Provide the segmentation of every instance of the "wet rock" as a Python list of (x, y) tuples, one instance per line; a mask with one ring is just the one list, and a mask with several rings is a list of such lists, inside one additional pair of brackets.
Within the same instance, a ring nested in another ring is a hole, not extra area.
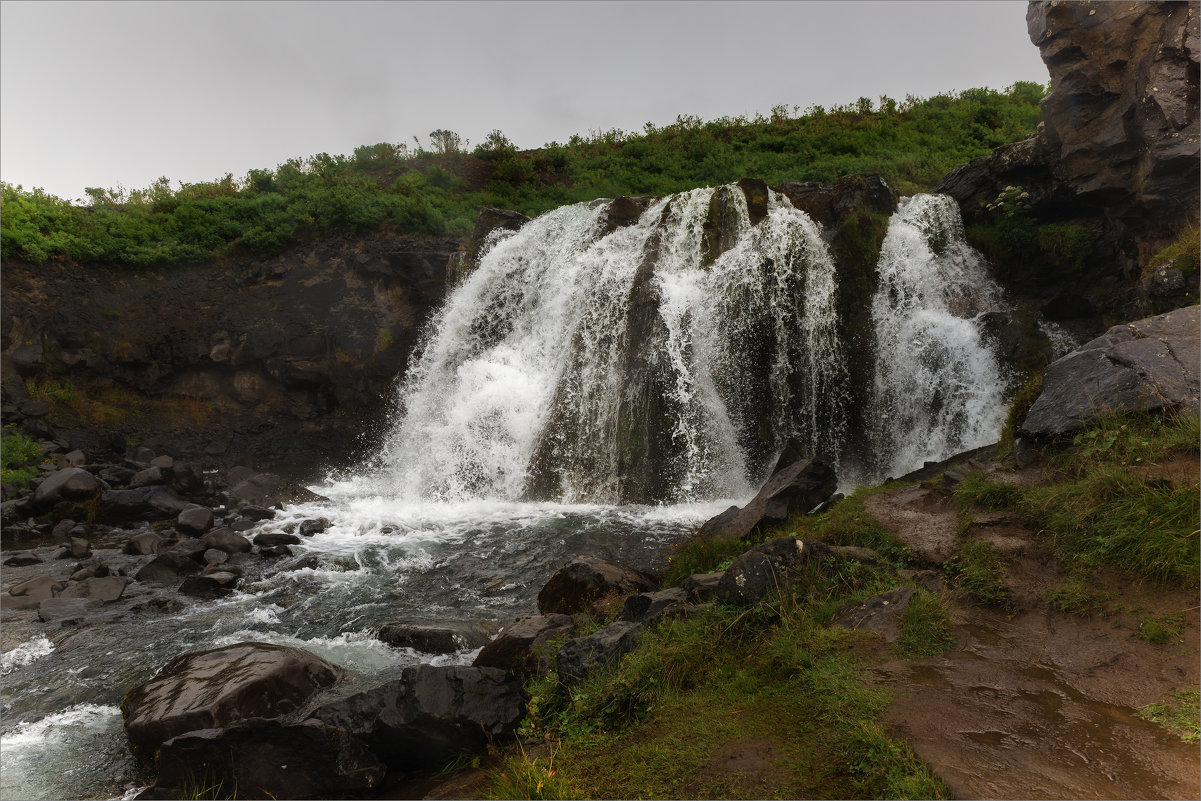
[(168, 553), (181, 555), (197, 561), (202, 560), (203, 555), (208, 547), (203, 540), (195, 537), (183, 537), (173, 542), (167, 543), (160, 547), (159, 553)]
[(38, 605), (38, 616), (41, 621), (49, 623), (53, 622), (65, 625), (75, 625), (82, 622), (93, 611), (102, 604), (101, 600), (94, 598), (66, 598), (56, 597), (43, 600)]
[(171, 661), (151, 680), (130, 690), (120, 705), (133, 753), (148, 756), (165, 741), (185, 732), (227, 726), (237, 721), (256, 717), (273, 718), (295, 711), (319, 690), (336, 682), (342, 676), (342, 670), (317, 656), (300, 649), (264, 643), (240, 643), (216, 649), (185, 654)]
[(516, 232), (532, 219), (518, 211), (484, 208), (479, 212), (472, 234), (468, 243), (465, 257), (456, 275), (448, 274), (447, 279), (452, 285), (463, 279), (477, 268), (481, 257), (496, 241), (496, 232), (501, 231)]
[(75, 449), (65, 454), (58, 460), (57, 465), (60, 469), (68, 467), (84, 467), (87, 463), (86, 455), (81, 450)]
[(15, 567), (19, 567), (42, 563), (44, 561), (32, 551), (19, 551), (7, 557), (3, 562), (3, 566)]
[(1058, 437), (1081, 429), (1106, 411), (1174, 409), (1195, 413), (1201, 405), (1200, 367), (1201, 361), (1201, 307), (1194, 306), (1111, 328), (1107, 332), (1051, 364), (1044, 373), (1043, 388), (1021, 426), (1021, 434), (1045, 438)]
[(125, 542), (122, 547), (122, 553), (136, 555), (146, 555), (157, 553), (166, 539), (156, 532), (148, 531), (141, 534), (136, 535)]
[(239, 577), (232, 572), (220, 571), (198, 575), (187, 576), (178, 588), (181, 594), (199, 598), (214, 598), (221, 597), (231, 594), (238, 584)]
[(687, 592), (690, 602), (698, 603), (712, 600), (715, 596), (716, 591), (724, 572), (712, 572), (703, 574), (694, 574), (685, 579), (681, 586)]
[(750, 606), (771, 593), (785, 590), (791, 587), (796, 569), (814, 554), (825, 552), (828, 548), (820, 543), (785, 537), (765, 543), (750, 550), (735, 559), (718, 583), (716, 597), (720, 602), (740, 606)]
[(228, 561), (229, 555), (224, 551), (213, 548), (204, 551), (202, 555), (202, 560), (205, 565), (220, 565)]
[(498, 668), (523, 678), (528, 676), (546, 674), (550, 669), (551, 641), (569, 636), (574, 629), (574, 622), (571, 616), (564, 614), (551, 614), (519, 618), (496, 638), (486, 645), (473, 662), (473, 666)]
[(434, 626), (400, 623), (387, 624), (380, 628), (377, 638), (391, 646), (410, 648), (424, 653), (437, 654), (447, 654), (466, 649), (479, 648), (487, 643), (491, 635), (487, 628), (478, 623), (468, 622), (452, 626)]
[(109, 576), (105, 577), (92, 577), (73, 582), (57, 595), (61, 598), (93, 598), (106, 603), (116, 601), (121, 597), (126, 587), (131, 581), (129, 577)]
[(251, 505), (247, 505), (238, 509), (240, 517), (252, 521), (259, 521), (272, 519), (277, 515), (274, 509)]
[(614, 664), (623, 656), (635, 648), (645, 629), (642, 624), (620, 620), (590, 635), (570, 640), (558, 650), (558, 673), (560, 681), (565, 684), (574, 684), (586, 678), (595, 671)]
[(277, 720), (254, 718), (225, 727), (191, 731), (166, 740), (158, 751), (156, 784), (142, 796), (150, 798), (183, 798), (195, 789), (196, 776), (206, 776), (205, 785), (239, 789), (239, 797), (287, 798), (342, 797), (377, 786), (387, 770), (358, 740), (339, 729), (312, 720), (290, 725)]
[(257, 471), (245, 466), (239, 465), (228, 469), (226, 476), (226, 481), (229, 486), (234, 486), (256, 475)]
[(178, 491), (187, 494), (199, 493), (204, 487), (204, 476), (193, 464), (183, 461), (174, 463), (171, 486)]
[(832, 624), (881, 634), (887, 642), (892, 643), (899, 637), (903, 615), (916, 591), (913, 587), (901, 587), (872, 597), (860, 604), (844, 608), (838, 611), (832, 620)]
[(181, 577), (201, 572), (201, 567), (196, 561), (182, 554), (166, 553), (161, 553), (137, 572), (135, 576), (137, 581), (155, 584), (175, 584)]
[(643, 593), (627, 598), (619, 616), (621, 621), (636, 622), (651, 625), (666, 616), (687, 614), (691, 608), (688, 591), (681, 586), (651, 593)]
[(69, 519), (63, 519), (54, 525), (51, 534), (55, 537), (66, 537), (71, 530), (75, 528), (77, 524), (76, 521)]
[(88, 557), (91, 553), (91, 546), (88, 540), (80, 537), (71, 537), (69, 541), (63, 546), (64, 550), (58, 554), (58, 558), (71, 558), (80, 559)]
[(170, 468), (154, 467), (150, 467), (136, 473), (129, 481), (129, 487), (132, 489), (149, 486), (167, 484), (173, 477), (173, 472)]
[(180, 512), (175, 524), (176, 528), (187, 533), (196, 534), (202, 534), (206, 532), (212, 527), (214, 518), (212, 510), (208, 507), (197, 504), (188, 504)]
[(230, 495), (239, 501), (247, 501), (253, 504), (260, 504), (266, 501), (289, 503), (302, 503), (328, 501), (328, 499), (294, 483), (285, 480), (276, 474), (268, 473), (258, 473), (232, 486), (229, 491)]
[(329, 519), (322, 517), (321, 518), (307, 519), (301, 522), (299, 526), (299, 533), (303, 536), (308, 537), (326, 531), (332, 524)]
[(489, 743), (512, 734), (526, 710), (520, 683), (503, 671), (493, 668), (424, 665), (405, 669), (400, 679), (317, 709), (310, 718), (341, 729), (367, 743), (370, 749), (392, 768), (418, 769), (440, 766), (463, 752), (483, 753)]
[(158, 468), (166, 470), (174, 468), (175, 460), (170, 455), (159, 455), (150, 460), (149, 465), (152, 468)]
[(125, 490), (111, 490), (101, 494), (98, 519), (107, 523), (116, 523), (143, 520), (162, 520), (176, 517), (188, 503), (167, 486), (155, 485)]
[(66, 587), (66, 582), (57, 581), (47, 576), (38, 576), (11, 586), (8, 592), (12, 597), (25, 599), (33, 603), (25, 605), (35, 605), (43, 600), (53, 597)]
[(705, 523), (696, 535), (698, 539), (713, 539), (730, 540), (743, 538), (761, 525), (787, 521), (791, 517), (809, 512), (831, 496), (837, 487), (837, 480), (833, 470), (818, 459), (810, 459), (794, 463), (775, 473), (752, 500), (736, 514), (730, 514), (730, 509)]
[(98, 477), (110, 485), (115, 487), (126, 486), (137, 472), (129, 468), (117, 465), (107, 465), (98, 472)]
[(285, 545), (274, 545), (260, 548), (259, 555), (266, 557), (277, 558), (293, 555), (293, 551)]
[(201, 539), (207, 548), (213, 548), (230, 553), (246, 553), (252, 550), (252, 543), (246, 538), (226, 526), (209, 532)]
[(257, 522), (253, 520), (237, 520), (227, 526), (229, 528), (238, 533), (246, 532), (252, 530), (257, 526)]
[(99, 491), (100, 485), (92, 474), (82, 468), (72, 467), (52, 472), (47, 475), (34, 492), (34, 502), (37, 507), (44, 509), (50, 508), (60, 501), (80, 501), (89, 499)]
[(302, 541), (298, 536), (284, 532), (263, 532), (255, 536), (253, 540), (254, 544), (259, 546), (268, 547), (279, 545), (285, 545), (298, 544)]
[(573, 559), (555, 573), (538, 594), (538, 609), (543, 614), (557, 613), (566, 614), (588, 611), (599, 598), (611, 595), (622, 596), (656, 589), (656, 584), (648, 575), (595, 557), (580, 556)]
[(109, 566), (98, 560), (91, 560), (88, 562), (82, 562), (76, 565), (73, 572), (70, 577), (70, 581), (82, 581), (86, 579), (95, 577), (102, 578), (110, 575), (111, 571)]

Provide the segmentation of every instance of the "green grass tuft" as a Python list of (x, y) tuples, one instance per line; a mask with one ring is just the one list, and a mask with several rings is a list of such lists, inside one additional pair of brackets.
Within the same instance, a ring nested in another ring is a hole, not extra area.
[(902, 619), (900, 634), (897, 640), (892, 646), (893, 653), (902, 658), (913, 659), (936, 655), (956, 646), (957, 639), (950, 625), (947, 603), (942, 597), (919, 588), (910, 603)]
[(996, 547), (986, 541), (973, 539), (962, 543), (957, 553), (945, 563), (944, 570), (957, 586), (981, 604), (988, 606), (1008, 606), (1011, 601), (1011, 594), (1004, 577), (1006, 558)]
[(1139, 634), (1142, 639), (1151, 644), (1162, 645), (1179, 638), (1183, 632), (1184, 626), (1184, 613), (1176, 613), (1162, 617), (1156, 617), (1150, 616), (1141, 618), (1139, 625)]
[(1173, 692), (1165, 701), (1148, 704), (1141, 709), (1138, 716), (1148, 721), (1161, 724), (1178, 734), (1185, 742), (1198, 742), (1201, 738), (1201, 691), (1196, 688), (1189, 688)]

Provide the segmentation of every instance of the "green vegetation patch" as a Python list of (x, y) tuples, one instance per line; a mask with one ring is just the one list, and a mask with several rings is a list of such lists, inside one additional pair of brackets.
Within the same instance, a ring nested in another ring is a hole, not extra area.
[(1163, 645), (1178, 639), (1183, 632), (1185, 622), (1183, 613), (1176, 613), (1162, 617), (1148, 616), (1140, 619), (1139, 626), (1139, 637), (1152, 644)]
[[(567, 689), (552, 675), (529, 684), (530, 712), (520, 733), (557, 743), (552, 758), (510, 755), (492, 777), (491, 797), (699, 798), (704, 797), (838, 797), (943, 798), (947, 791), (905, 745), (889, 738), (874, 719), (889, 701), (886, 692), (864, 686), (864, 668), (855, 648), (872, 635), (824, 625), (832, 611), (896, 584), (889, 570), (850, 563), (838, 570), (834, 562), (806, 564), (790, 593), (750, 609), (720, 607), (699, 610), (686, 619), (665, 620), (614, 668)], [(926, 608), (924, 616), (933, 619), (938, 612)]]
[(942, 653), (954, 647), (957, 640), (951, 628), (947, 603), (942, 597), (920, 588), (911, 600), (902, 619), (899, 637), (892, 647), (893, 653), (904, 659), (917, 659)]
[(1163, 725), (1178, 734), (1185, 742), (1198, 742), (1201, 738), (1201, 690), (1190, 688), (1173, 692), (1167, 699), (1143, 707), (1138, 714), (1143, 719)]
[(864, 507), (864, 500), (874, 494), (899, 487), (898, 482), (885, 486), (858, 489), (821, 514), (811, 518), (806, 517), (796, 520), (798, 538), (810, 537), (832, 545), (845, 545), (872, 548), (885, 560), (897, 567), (906, 567), (914, 563), (914, 557), (910, 548), (867, 513)]
[(988, 606), (1008, 606), (1011, 601), (1011, 594), (1005, 580), (1006, 557), (998, 548), (983, 540), (971, 539), (963, 542), (957, 552), (944, 566), (944, 570), (957, 586), (981, 604)]
[[(985, 480), (978, 473), (967, 476), (956, 489), (955, 499), (963, 509), (974, 508), (1014, 511), (1042, 533), (1049, 552), (1066, 565), (1070, 574), (1086, 574), (1103, 565), (1172, 585), (1197, 587), (1200, 572), (1198, 486), (1196, 479), (1168, 479), (1157, 475), (1157, 465), (1178, 456), (1195, 457), (1198, 453), (1199, 426), (1197, 416), (1150, 413), (1109, 414), (1075, 436), (1072, 446), (1052, 456), (1051, 465), (1057, 476), (1048, 485), (1024, 488)], [(1066, 594), (1062, 600), (1072, 605)]]
[(903, 195), (930, 189), (954, 166), (1026, 136), (1038, 125), (1044, 86), (1020, 81), (1004, 91), (973, 89), (922, 99), (863, 98), (842, 107), (774, 108), (770, 115), (705, 121), (685, 114), (663, 127), (648, 123), (641, 132), (601, 131), (521, 152), (497, 129), (473, 150), (453, 130), (432, 131), (427, 144), (381, 143), (357, 148), (351, 156), (318, 154), (306, 159), (290, 159), (272, 169), (252, 169), (240, 180), (228, 174), (212, 181), (174, 186), (165, 176), (142, 190), (89, 188), (81, 205), (5, 182), (0, 188), (2, 257), (39, 264), (51, 259), (145, 267), (204, 261), (226, 254), (276, 255), (292, 245), (338, 232), (460, 237), (470, 233), (479, 210), (488, 205), (538, 215), (561, 205), (617, 195), (664, 195), (756, 176), (773, 185), (785, 181), (833, 181), (849, 174), (878, 172)]
[(1050, 607), (1067, 613), (1086, 617), (1106, 613), (1108, 603), (1114, 599), (1111, 593), (1095, 590), (1090, 585), (1087, 576), (1073, 575), (1047, 593), (1044, 600)]
[(12, 425), (4, 427), (4, 433), (0, 440), (0, 483), (13, 484), (19, 487), (25, 487), (37, 474), (37, 467), (43, 460), (41, 448), (38, 443), (25, 436)]
[(1152, 256), (1145, 266), (1145, 271), (1152, 270), (1166, 263), (1170, 262), (1186, 276), (1196, 273), (1198, 269), (1198, 262), (1201, 257), (1201, 227), (1194, 225), (1183, 233), (1177, 240)]

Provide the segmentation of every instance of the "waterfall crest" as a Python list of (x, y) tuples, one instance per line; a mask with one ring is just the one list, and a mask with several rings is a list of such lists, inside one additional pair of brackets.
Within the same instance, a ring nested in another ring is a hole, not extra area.
[(999, 426), (1001, 371), (974, 322), (975, 315), (1002, 302), (978, 255), (967, 246), (953, 200), (924, 195), (903, 201), (892, 221), (879, 260), (879, 287), (871, 308), (876, 337), (871, 432), (848, 432), (849, 358), (871, 358), (861, 346), (849, 352), (838, 315), (838, 272), (821, 227), (774, 190), (752, 218), (743, 189), (732, 185), (692, 191), (648, 202), (635, 223), (613, 229), (606, 200), (558, 208), (510, 234), (491, 238), (478, 266), (446, 299), (400, 387), (400, 406), (379, 474), (381, 491), (414, 500), (461, 501), (475, 498), (610, 503), (679, 502), (748, 495), (789, 441), (835, 464), (868, 440), (881, 476), (992, 438)]

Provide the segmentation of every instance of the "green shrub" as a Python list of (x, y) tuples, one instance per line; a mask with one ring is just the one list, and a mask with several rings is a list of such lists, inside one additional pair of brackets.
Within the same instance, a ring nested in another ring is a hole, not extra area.
[(0, 439), (0, 483), (14, 484), (20, 487), (27, 486), (30, 480), (37, 475), (37, 466), (43, 461), (41, 448), (37, 443), (18, 431), (13, 425), (5, 427), (3, 435)]
[(983, 540), (971, 539), (962, 543), (954, 556), (945, 563), (944, 569), (948, 577), (961, 589), (982, 605), (1007, 607), (1011, 602), (1011, 593), (1005, 581), (1006, 557), (995, 546)]

